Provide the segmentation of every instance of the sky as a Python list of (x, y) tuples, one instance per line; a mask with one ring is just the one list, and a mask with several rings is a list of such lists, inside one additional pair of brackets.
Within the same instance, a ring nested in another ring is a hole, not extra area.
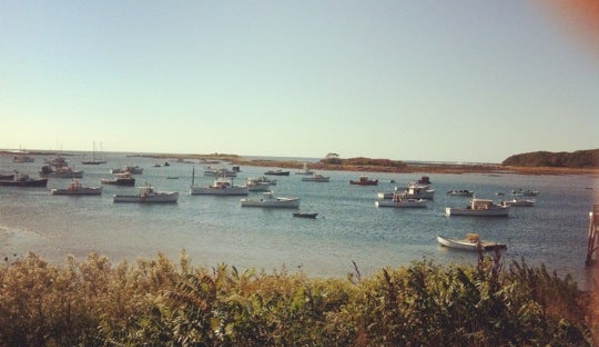
[(599, 148), (599, 30), (599, 11), (576, 11), (545, 5), (548, 1), (319, 0), (285, 1), (163, 1), (151, 0), (109, 1), (100, 0), (20, 1), (0, 0), (0, 149), (90, 150), (99, 143), (104, 151), (183, 153), (320, 158), (333, 151), (343, 158), (361, 157), (432, 161), (499, 162), (514, 154), (543, 150), (557, 152)]

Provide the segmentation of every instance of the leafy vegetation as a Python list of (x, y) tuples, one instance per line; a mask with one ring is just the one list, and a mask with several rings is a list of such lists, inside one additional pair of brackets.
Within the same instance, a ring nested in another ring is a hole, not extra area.
[(397, 269), (383, 268), (368, 278), (362, 278), (358, 270), (346, 278), (308, 278), (304, 273), (242, 271), (223, 264), (212, 269), (192, 267), (184, 252), (177, 266), (161, 255), (152, 260), (140, 260), (133, 264), (122, 262), (114, 266), (103, 256), (91, 253), (84, 262), (69, 257), (63, 266), (53, 266), (32, 253), (24, 258), (0, 267), (0, 346), (341, 346), (533, 346), (544, 345), (567, 346), (593, 346), (589, 312), (584, 310), (593, 296), (578, 290), (571, 277), (559, 278), (542, 267), (532, 268), (522, 261), (512, 263), (506, 271), (499, 256), (480, 258), (478, 266), (438, 265), (423, 260)]
[(501, 163), (506, 166), (537, 167), (547, 167), (570, 168), (599, 168), (599, 149), (595, 149), (593, 150), (581, 150), (573, 152), (556, 152), (540, 151), (514, 155), (509, 157)]
[(408, 165), (401, 161), (396, 161), (388, 159), (374, 159), (362, 157), (352, 158), (346, 159), (342, 159), (338, 157), (328, 157), (319, 161), (322, 164), (335, 165), (345, 167), (350, 167), (361, 166), (372, 167), (399, 168), (403, 168)]

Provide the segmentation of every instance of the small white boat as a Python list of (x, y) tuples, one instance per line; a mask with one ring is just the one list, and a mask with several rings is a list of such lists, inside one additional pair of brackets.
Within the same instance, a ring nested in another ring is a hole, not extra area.
[(277, 208), (299, 208), (300, 203), (300, 199), (297, 197), (274, 197), (271, 191), (263, 193), (262, 199), (255, 199), (249, 198), (241, 199), (241, 207), (254, 207)]
[(102, 187), (87, 187), (83, 186), (79, 180), (74, 180), (68, 188), (62, 188), (52, 189), (51, 192), (52, 195), (63, 195), (78, 196), (97, 195), (101, 195), (102, 191)]
[(198, 186), (194, 186), (192, 182), (191, 189), (191, 195), (205, 195), (228, 196), (248, 196), (248, 186), (239, 186), (233, 185), (231, 180), (221, 177), (214, 180), (213, 184), (209, 186), (204, 187)]
[(178, 199), (179, 193), (177, 192), (163, 192), (155, 191), (152, 186), (148, 185), (144, 185), (146, 186), (139, 187), (140, 193), (136, 195), (113, 195), (113, 202), (117, 203), (176, 203)]
[(259, 177), (251, 177), (247, 179), (246, 186), (247, 186), (249, 191), (259, 191), (264, 192), (270, 190), (270, 186), (275, 185), (276, 185), (276, 180), (271, 180), (265, 177), (266, 176), (263, 176)]
[(404, 199), (419, 199), (434, 200), (435, 190), (426, 185), (421, 185), (411, 182), (407, 187), (403, 189), (396, 187), (394, 191), (390, 192), (381, 192), (377, 194), (379, 200), (393, 199), (396, 195)]
[(513, 198), (515, 199), (501, 201), (500, 205), (504, 206), (523, 207), (530, 207), (534, 206), (535, 202), (535, 200), (529, 199), (525, 199)]
[(538, 191), (537, 190), (525, 189), (519, 188), (521, 189), (513, 190), (512, 191), (512, 195), (517, 196), (528, 196), (528, 197), (532, 196), (536, 196), (538, 195)]
[(375, 207), (382, 207), (403, 208), (427, 208), (427, 200), (423, 199), (399, 198), (395, 198), (391, 199), (375, 200)]
[(306, 162), (305, 164), (304, 162), (302, 169), (295, 172), (296, 175), (305, 175), (309, 176), (314, 175), (314, 172), (309, 169)]
[(447, 216), (473, 216), (496, 217), (507, 217), (509, 214), (509, 206), (504, 206), (495, 204), (492, 200), (486, 199), (480, 199), (474, 198), (470, 200), (470, 203), (467, 207), (463, 208), (446, 207), (445, 212)]
[(218, 168), (210, 166), (204, 169), (204, 171), (203, 175), (206, 177), (237, 177), (237, 170), (230, 170), (224, 167)]
[(468, 197), (472, 197), (474, 194), (474, 192), (470, 190), (463, 189), (461, 190), (449, 190), (447, 193), (447, 195), (451, 196)]
[(506, 249), (507, 247), (505, 244), (481, 240), (476, 234), (469, 234), (466, 238), (461, 240), (448, 238), (441, 236), (437, 236), (438, 242), (443, 246), (451, 248), (474, 251), (479, 251), (477, 250), (485, 251), (499, 249)]
[(317, 182), (328, 182), (330, 181), (330, 177), (321, 175), (322, 174), (313, 174), (313, 176), (309, 177), (304, 177), (303, 176), (302, 181)]

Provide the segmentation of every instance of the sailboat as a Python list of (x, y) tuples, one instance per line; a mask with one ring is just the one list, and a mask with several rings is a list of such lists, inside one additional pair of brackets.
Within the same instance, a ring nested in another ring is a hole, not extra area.
[(104, 164), (108, 161), (100, 159), (96, 159), (95, 154), (95, 141), (93, 144), (92, 159), (90, 160), (86, 160), (82, 161), (82, 164), (87, 165), (97, 165)]

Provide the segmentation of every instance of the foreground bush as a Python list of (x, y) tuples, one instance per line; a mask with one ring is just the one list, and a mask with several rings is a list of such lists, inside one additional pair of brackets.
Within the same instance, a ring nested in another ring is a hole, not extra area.
[(270, 274), (221, 265), (213, 269), (192, 269), (184, 252), (177, 267), (162, 255), (153, 260), (141, 260), (133, 264), (122, 262), (114, 266), (104, 257), (92, 254), (83, 262), (68, 257), (64, 266), (53, 266), (33, 254), (0, 268), (0, 346), (346, 346), (593, 346), (590, 321), (585, 310), (591, 296), (578, 290), (576, 284), (568, 277), (562, 279), (548, 273), (544, 267), (532, 268), (523, 262), (515, 262), (505, 271), (498, 257), (481, 259), (478, 266), (442, 266), (424, 261), (396, 269), (384, 268), (368, 278), (361, 278), (359, 271), (345, 279), (335, 278), (327, 279), (309, 278), (301, 273), (275, 272)]

